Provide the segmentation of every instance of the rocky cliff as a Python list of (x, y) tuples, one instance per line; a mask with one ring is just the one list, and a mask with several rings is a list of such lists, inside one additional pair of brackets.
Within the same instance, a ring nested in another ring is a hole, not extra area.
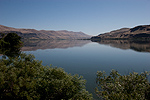
[(100, 40), (115, 39), (150, 39), (150, 25), (140, 25), (142, 26), (137, 26), (133, 28), (124, 28), (117, 30), (112, 31), (107, 33), (101, 34), (97, 36), (95, 36), (91, 38), (93, 41), (96, 40)]

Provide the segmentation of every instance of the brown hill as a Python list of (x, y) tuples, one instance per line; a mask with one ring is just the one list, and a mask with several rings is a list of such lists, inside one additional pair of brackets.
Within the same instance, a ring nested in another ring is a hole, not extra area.
[(97, 36), (90, 38), (93, 40), (100, 40), (115, 39), (150, 39), (150, 25), (140, 25), (142, 26), (137, 26), (133, 28), (124, 28), (117, 30), (112, 31), (107, 33), (101, 34)]
[(9, 33), (11, 32), (16, 33), (24, 39), (87, 39), (91, 37), (91, 36), (88, 35), (82, 32), (77, 32), (62, 30), (64, 31), (59, 31), (47, 30), (43, 30), (27, 29), (20, 29), (9, 27), (5, 27), (7, 26), (0, 25), (0, 33)]

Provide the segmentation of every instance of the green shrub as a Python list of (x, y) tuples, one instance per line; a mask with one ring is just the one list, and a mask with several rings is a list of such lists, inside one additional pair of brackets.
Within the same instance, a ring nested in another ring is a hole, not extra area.
[(90, 100), (92, 99), (92, 95), (88, 93), (89, 92), (85, 90), (85, 81), (81, 76), (77, 75), (72, 76), (71, 74), (67, 74), (62, 68), (59, 68), (55, 67), (55, 68), (47, 66), (43, 66), (41, 61), (35, 60), (33, 55), (30, 55), (22, 54), (18, 57), (5, 59), (0, 60), (0, 99), (3, 100), (7, 99), (9, 100), (13, 99), (18, 100), (22, 99), (25, 100), (34, 100), (32, 99), (41, 100), (58, 100), (63, 99), (78, 100), (76, 99), (85, 100)]
[(15, 47), (19, 46), (19, 48), (22, 43), (21, 42), (21, 37), (19, 36), (15, 33), (9, 33), (4, 37), (4, 41), (8, 43), (8, 44), (4, 46), (6, 47)]
[(98, 96), (103, 98), (107, 100), (149, 100), (150, 98), (150, 84), (147, 78), (147, 76), (149, 73), (150, 72), (146, 72), (139, 74), (134, 72), (129, 74), (130, 75), (120, 75), (117, 71), (113, 70), (112, 70), (109, 76), (106, 76), (105, 72), (98, 71), (97, 74), (97, 83), (100, 88), (101, 89), (96, 88), (96, 93)]
[(21, 37), (19, 36), (15, 33), (8, 33), (5, 37), (4, 33), (1, 40), (0, 38), (0, 54), (7, 55), (5, 56), (12, 57), (19, 56), (20, 52), (20, 48), (22, 47)]

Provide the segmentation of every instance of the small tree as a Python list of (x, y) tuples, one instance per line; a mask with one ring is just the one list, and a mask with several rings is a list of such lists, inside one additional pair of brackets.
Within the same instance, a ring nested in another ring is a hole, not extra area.
[(14, 57), (19, 55), (20, 53), (20, 49), (22, 46), (21, 37), (19, 36), (15, 33), (8, 33), (7, 35), (3, 37), (0, 41), (0, 53), (9, 57)]
[(97, 74), (97, 83), (100, 88), (101, 89), (96, 88), (96, 93), (98, 96), (103, 98), (107, 100), (149, 100), (150, 98), (150, 84), (147, 78), (148, 72), (146, 72), (139, 74), (134, 72), (129, 74), (130, 75), (120, 75), (117, 71), (113, 70), (112, 70), (109, 76), (106, 76), (105, 72), (98, 71)]
[(8, 43), (10, 44), (5, 46), (9, 47), (15, 47), (19, 46), (20, 48), (21, 42), (21, 37), (19, 36), (15, 33), (9, 33), (4, 37), (4, 41)]

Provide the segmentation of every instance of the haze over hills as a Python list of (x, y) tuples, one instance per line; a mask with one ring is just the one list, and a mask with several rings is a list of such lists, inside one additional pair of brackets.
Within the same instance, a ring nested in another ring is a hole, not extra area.
[(95, 36), (91, 38), (94, 42), (94, 40), (99, 40), (114, 39), (140, 39), (138, 38), (143, 39), (150, 39), (150, 25), (139, 25), (141, 26), (137, 26), (133, 28), (124, 28), (117, 30), (112, 31), (107, 33), (101, 34), (97, 36)]
[(0, 33), (9, 33), (11, 32), (16, 33), (24, 39), (87, 39), (92, 37), (82, 32), (76, 32), (64, 30), (60, 31), (47, 30), (43, 30), (27, 29), (21, 29), (9, 27), (1, 25), (0, 26)]

